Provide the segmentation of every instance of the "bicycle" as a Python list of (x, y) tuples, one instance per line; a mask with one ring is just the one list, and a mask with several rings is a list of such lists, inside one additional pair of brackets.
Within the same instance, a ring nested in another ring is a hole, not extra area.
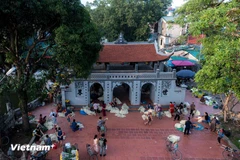
[(171, 154), (172, 159), (175, 160), (181, 160), (182, 158), (182, 154), (178, 149), (173, 147), (173, 142), (169, 141), (167, 137), (166, 141), (166, 145), (167, 149)]
[(225, 160), (239, 160), (240, 158), (240, 152), (234, 149), (224, 145), (223, 145), (220, 147), (224, 149), (222, 153), (223, 156)]
[(9, 144), (10, 140), (6, 133), (5, 132), (1, 132), (1, 145), (3, 146), (7, 146)]
[(92, 148), (90, 144), (86, 144), (86, 146), (87, 152), (89, 156), (89, 160), (98, 160), (98, 158), (97, 154)]
[(13, 155), (6, 155), (2, 150), (1, 148), (0, 151), (0, 155), (1, 159), (6, 160), (19, 160), (19, 158), (18, 158)]

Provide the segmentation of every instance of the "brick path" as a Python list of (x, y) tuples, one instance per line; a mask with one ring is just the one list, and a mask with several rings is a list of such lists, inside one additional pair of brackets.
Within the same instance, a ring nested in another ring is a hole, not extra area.
[[(180, 136), (179, 149), (182, 153), (184, 160), (223, 160), (222, 153), (223, 150), (217, 144), (217, 135), (208, 130), (198, 131), (194, 130), (190, 135), (184, 136), (182, 132), (175, 130), (174, 125), (177, 121), (173, 121), (173, 118), (164, 117), (160, 120), (155, 118), (151, 126), (145, 126), (139, 112), (130, 112), (126, 118), (118, 118), (113, 114), (107, 113), (108, 120), (107, 123), (107, 128), (108, 128), (106, 137), (108, 141), (107, 157), (99, 157), (100, 160), (170, 160), (170, 154), (166, 149), (165, 140), (168, 135), (173, 134)], [(78, 143), (79, 148), (80, 160), (88, 160), (88, 157), (85, 146), (87, 143), (92, 144), (94, 134), (97, 134), (96, 129), (96, 123), (98, 119), (98, 116), (83, 116), (76, 112), (75, 119), (83, 123), (85, 127), (82, 131), (72, 132), (65, 118), (58, 117), (58, 123), (67, 136), (65, 141), (63, 142)], [(193, 98), (189, 95), (185, 98), (188, 102), (195, 101), (197, 108), (202, 112), (207, 111), (210, 113), (216, 112), (218, 110), (213, 110), (212, 107), (205, 106), (198, 103), (199, 99)], [(50, 110), (54, 107), (51, 106), (44, 106), (32, 112), (38, 117), (41, 112), (44, 115), (49, 115)], [(56, 150), (51, 150), (48, 155), (48, 160), (58, 160), (62, 149), (61, 147)], [(55, 132), (52, 130), (47, 132), (49, 133)]]

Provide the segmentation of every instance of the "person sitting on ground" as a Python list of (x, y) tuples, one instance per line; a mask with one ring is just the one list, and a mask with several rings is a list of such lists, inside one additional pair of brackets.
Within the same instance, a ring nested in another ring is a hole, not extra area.
[(75, 119), (73, 119), (73, 121), (71, 125), (71, 127), (74, 132), (78, 130), (79, 130), (79, 126), (77, 124)]
[(200, 99), (201, 104), (202, 103), (205, 103), (205, 99), (203, 95), (202, 95)]
[(46, 136), (45, 145), (50, 145), (51, 146), (52, 145), (52, 141), (50, 137), (47, 135)]
[(46, 121), (46, 116), (42, 117), (42, 114), (40, 114), (39, 122), (41, 125), (45, 125), (44, 124)]
[(40, 127), (37, 127), (35, 131), (35, 135), (34, 133), (35, 137), (35, 142), (39, 141), (40, 139), (44, 134), (41, 130)]
[(67, 116), (73, 112), (70, 107), (67, 107), (65, 114), (65, 116)]
[(148, 103), (147, 109), (154, 109), (152, 105), (150, 104), (152, 103)]
[(201, 121), (208, 124), (209, 122), (210, 124), (210, 118), (207, 112), (205, 112), (204, 119), (204, 120)]
[(50, 118), (54, 115), (52, 114), (56, 115), (56, 111), (55, 113), (53, 109), (52, 109), (49, 115)]
[(56, 112), (62, 112), (63, 110), (62, 105), (59, 103), (58, 102)]

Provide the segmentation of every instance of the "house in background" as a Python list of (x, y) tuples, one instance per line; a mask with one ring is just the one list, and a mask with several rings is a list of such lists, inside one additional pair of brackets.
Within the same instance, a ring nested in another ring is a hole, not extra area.
[(158, 23), (158, 45), (159, 49), (167, 48), (168, 47), (172, 45), (176, 42), (177, 38), (178, 38), (182, 35), (184, 35), (187, 31), (187, 26), (183, 28), (179, 24), (175, 24), (174, 21), (176, 17), (174, 15), (173, 17), (173, 12), (170, 11), (168, 15), (161, 18)]

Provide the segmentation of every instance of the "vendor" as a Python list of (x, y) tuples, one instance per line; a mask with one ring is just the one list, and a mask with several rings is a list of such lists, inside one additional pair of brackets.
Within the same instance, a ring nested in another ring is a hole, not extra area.
[(63, 110), (62, 105), (59, 103), (58, 102), (56, 112), (62, 112)]
[(40, 139), (44, 134), (38, 126), (35, 131), (35, 135), (34, 133), (35, 137), (35, 142), (39, 141)]
[(170, 113), (173, 114), (174, 112), (174, 105), (171, 101), (169, 107), (169, 109)]
[(205, 99), (203, 95), (202, 95), (200, 99), (201, 104), (202, 103), (205, 103)]
[(210, 123), (210, 118), (207, 112), (205, 112), (204, 119), (205, 120), (201, 120), (203, 121), (201, 122)]
[(51, 146), (52, 145), (52, 141), (50, 137), (47, 135), (46, 136), (45, 145), (50, 145)]
[(45, 125), (44, 124), (46, 121), (46, 116), (42, 117), (42, 114), (40, 114), (39, 122), (41, 125)]
[(78, 130), (79, 130), (79, 126), (77, 124), (75, 119), (73, 119), (73, 121), (71, 125), (71, 128), (73, 131), (74, 132)]

